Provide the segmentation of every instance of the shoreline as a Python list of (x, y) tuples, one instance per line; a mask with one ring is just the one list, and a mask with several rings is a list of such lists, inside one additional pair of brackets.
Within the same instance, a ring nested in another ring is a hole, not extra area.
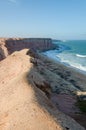
[[(53, 57), (53, 54), (49, 54), (47, 52), (49, 51), (46, 52), (42, 52), (43, 55), (46, 56), (52, 60), (65, 66), (75, 70), (76, 71), (77, 71), (85, 75), (86, 75), (86, 71), (85, 71), (73, 66), (71, 63), (71, 65), (65, 62), (61, 62), (60, 58), (56, 56), (57, 54), (58, 56), (59, 52), (58, 53), (57, 52), (55, 56), (55, 52)], [(52, 52), (50, 53), (52, 53), (53, 50), (48, 50)]]
[[(65, 43), (63, 42), (58, 42), (58, 41), (54, 44), (58, 45), (58, 49), (53, 50), (52, 48), (50, 51), (46, 51), (44, 54), (53, 59), (61, 63), (62, 64), (66, 65), (67, 66), (72, 66), (70, 67), (74, 68), (82, 73), (84, 73), (86, 76), (86, 65), (85, 60), (86, 62), (86, 57), (85, 53), (86, 53), (85, 49), (81, 46), (81, 42), (77, 41), (75, 42), (71, 40), (72, 41), (66, 41)], [(85, 42), (82, 42), (82, 45), (85, 46)], [(52, 40), (52, 43), (54, 43), (54, 40)]]
[[(48, 69), (61, 77), (62, 79), (63, 81), (63, 79), (69, 82), (77, 88), (76, 90), (73, 90), (77, 92), (71, 93), (73, 94), (77, 96), (77, 97), (81, 97), (79, 96), (84, 95), (86, 98), (86, 74), (82, 73), (82, 72), (77, 70), (77, 69), (70, 66), (67, 66), (63, 64), (58, 61), (54, 61), (56, 60), (49, 58), (51, 57), (47, 57), (43, 54), (39, 54), (41, 58), (42, 61), (43, 59), (43, 62), (47, 62), (45, 63), (49, 62), (50, 66), (48, 66)], [(77, 91), (78, 88), (79, 91)]]

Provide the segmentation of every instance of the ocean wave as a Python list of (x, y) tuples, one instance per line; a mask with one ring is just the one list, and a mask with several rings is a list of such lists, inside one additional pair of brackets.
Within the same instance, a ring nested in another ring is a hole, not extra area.
[(57, 50), (51, 50), (53, 51), (49, 51), (42, 53), (52, 59), (55, 59), (53, 60), (58, 61), (65, 65), (73, 67), (85, 72), (86, 72), (86, 63), (84, 58), (76, 57), (75, 58), (75, 54), (69, 53), (64, 53), (66, 52), (60, 53), (59, 54)]
[(86, 71), (86, 66), (84, 66), (78, 63), (75, 63), (71, 61), (71, 63), (69, 60), (65, 60), (61, 59), (62, 64), (63, 63), (67, 63), (64, 65), (69, 65), (80, 70), (85, 71)]
[(76, 54), (77, 57), (86, 58), (86, 55), (84, 55)]
[(84, 58), (76, 56), (76, 54), (68, 52), (68, 51), (64, 52), (63, 52), (59, 54), (57, 54), (57, 58), (59, 58), (62, 63), (76, 68), (78, 69), (86, 72), (86, 58)]
[[(66, 50), (71, 50), (71, 49), (68, 45), (64, 45), (63, 42), (63, 41), (58, 42), (58, 39), (57, 41), (53, 40), (53, 43), (58, 45), (58, 50), (57, 48), (58, 53), (60, 53)], [(64, 42), (66, 42), (65, 39)]]

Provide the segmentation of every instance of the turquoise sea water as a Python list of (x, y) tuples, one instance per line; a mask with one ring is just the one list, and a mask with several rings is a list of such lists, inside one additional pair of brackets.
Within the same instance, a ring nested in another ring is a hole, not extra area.
[(51, 58), (60, 62), (66, 65), (68, 65), (78, 69), (84, 72), (86, 72), (86, 40), (77, 40), (67, 41), (59, 42), (55, 40), (54, 42), (53, 40), (53, 43), (59, 45), (59, 49), (53, 50), (52, 50), (45, 52), (45, 56), (46, 55)]

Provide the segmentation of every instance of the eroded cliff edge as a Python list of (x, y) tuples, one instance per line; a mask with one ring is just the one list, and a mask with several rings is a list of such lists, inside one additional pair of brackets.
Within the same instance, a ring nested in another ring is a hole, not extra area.
[(10, 38), (4, 39), (6, 38), (1, 38), (0, 41), (0, 60), (4, 59), (5, 58), (10, 54), (16, 51), (19, 51), (26, 48), (29, 49), (29, 48), (34, 49), (34, 51), (38, 50), (39, 51), (44, 51), (52, 49), (55, 49), (57, 46), (54, 44), (52, 44), (52, 39), (46, 38)]

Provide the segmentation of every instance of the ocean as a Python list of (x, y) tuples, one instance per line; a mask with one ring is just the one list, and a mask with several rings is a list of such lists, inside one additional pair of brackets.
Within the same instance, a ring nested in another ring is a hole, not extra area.
[(44, 52), (44, 55), (48, 56), (48, 57), (60, 62), (65, 65), (70, 66), (77, 69), (78, 70), (79, 70), (86, 73), (86, 40), (71, 40), (58, 42), (57, 40), (53, 40), (53, 43), (58, 45), (59, 47), (59, 49), (53, 50), (48, 51)]

